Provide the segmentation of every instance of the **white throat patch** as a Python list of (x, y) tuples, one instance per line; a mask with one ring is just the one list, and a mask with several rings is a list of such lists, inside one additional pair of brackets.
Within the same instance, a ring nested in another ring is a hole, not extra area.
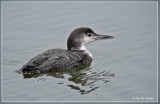
[(92, 54), (88, 51), (84, 45), (83, 44), (80, 48), (80, 50), (86, 51), (84, 52), (87, 53), (92, 59)]

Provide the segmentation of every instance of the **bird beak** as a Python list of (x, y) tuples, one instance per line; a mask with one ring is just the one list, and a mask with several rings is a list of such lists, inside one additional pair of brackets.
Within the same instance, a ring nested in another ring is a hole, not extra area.
[(103, 35), (97, 34), (95, 32), (95, 38), (94, 36), (95, 40), (108, 39), (115, 38), (112, 36), (107, 35)]

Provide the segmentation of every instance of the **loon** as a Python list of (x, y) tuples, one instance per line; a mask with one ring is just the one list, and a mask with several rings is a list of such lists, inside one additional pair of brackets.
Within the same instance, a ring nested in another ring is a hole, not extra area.
[(85, 45), (90, 42), (97, 40), (103, 39), (107, 39), (114, 38), (113, 36), (105, 35), (100, 35), (96, 33), (91, 29), (87, 27), (81, 27), (72, 31), (67, 41), (67, 50), (63, 49), (51, 49), (44, 52), (34, 57), (25, 64), (17, 71), (20, 73), (41, 73), (49, 71), (53, 71), (70, 70), (76, 68), (84, 66), (90, 66), (92, 62), (92, 54), (86, 49)]

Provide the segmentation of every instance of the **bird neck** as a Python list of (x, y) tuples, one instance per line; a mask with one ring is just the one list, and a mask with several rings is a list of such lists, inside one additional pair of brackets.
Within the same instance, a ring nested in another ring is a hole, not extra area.
[(85, 46), (86, 45), (78, 45), (80, 46), (72, 47), (68, 47), (68, 51), (69, 50), (75, 51), (74, 50), (78, 51), (82, 51), (88, 55), (92, 58), (92, 54), (89, 52)]
[(86, 45), (82, 45), (79, 49), (81, 51), (83, 51), (87, 54), (92, 58), (92, 56), (91, 52), (87, 50), (88, 49), (84, 46)]

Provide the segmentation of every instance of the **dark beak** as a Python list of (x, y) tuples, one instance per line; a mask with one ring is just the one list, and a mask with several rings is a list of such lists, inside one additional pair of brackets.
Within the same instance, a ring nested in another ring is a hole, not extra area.
[(100, 35), (95, 33), (95, 38), (94, 36), (95, 40), (108, 39), (115, 38), (113, 36), (105, 35)]

